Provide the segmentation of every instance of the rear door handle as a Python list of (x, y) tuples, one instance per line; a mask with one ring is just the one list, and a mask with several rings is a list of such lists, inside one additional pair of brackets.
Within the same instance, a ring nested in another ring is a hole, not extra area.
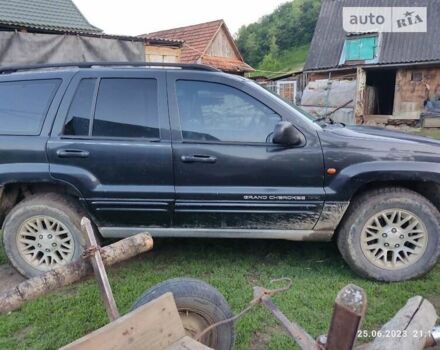
[(60, 149), (62, 150), (58, 150), (56, 153), (59, 158), (88, 158), (89, 156), (89, 152), (87, 151), (75, 149)]
[(185, 163), (216, 163), (217, 159), (216, 157), (207, 155), (185, 155), (181, 156), (181, 161)]

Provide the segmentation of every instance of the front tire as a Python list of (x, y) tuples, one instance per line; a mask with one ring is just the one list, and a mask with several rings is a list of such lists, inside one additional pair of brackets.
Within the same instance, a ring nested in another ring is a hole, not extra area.
[(28, 197), (11, 210), (4, 221), (3, 230), (3, 240), (6, 253), (12, 265), (23, 275), (29, 278), (37, 276), (56, 267), (64, 265), (79, 259), (85, 247), (85, 242), (81, 230), (80, 221), (84, 214), (78, 204), (66, 197), (53, 193), (47, 193)]
[(359, 274), (370, 279), (382, 281), (401, 281), (419, 277), (430, 271), (440, 259), (440, 213), (431, 202), (416, 192), (402, 188), (384, 188), (365, 193), (356, 199), (352, 204), (340, 227), (337, 239), (339, 249), (346, 262)]

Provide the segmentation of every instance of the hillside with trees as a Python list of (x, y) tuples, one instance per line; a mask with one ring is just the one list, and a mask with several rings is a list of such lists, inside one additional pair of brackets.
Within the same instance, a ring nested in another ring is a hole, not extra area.
[(247, 63), (248, 63), (258, 70), (255, 74), (273, 75), (269, 72), (286, 72), (302, 68), (307, 56), (309, 46), (312, 39), (317, 19), (319, 15), (321, 0), (294, 0), (281, 5), (272, 13), (263, 17), (257, 22), (240, 28), (237, 37), (237, 43)]

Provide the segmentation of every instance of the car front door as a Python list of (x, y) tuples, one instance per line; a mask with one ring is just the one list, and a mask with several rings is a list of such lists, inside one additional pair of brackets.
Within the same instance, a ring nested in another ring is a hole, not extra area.
[[(291, 238), (301, 230), (312, 230), (320, 215), (324, 202), (322, 149), (315, 130), (299, 129), (304, 135), (306, 141), (298, 147), (285, 147), (273, 144), (271, 138), (275, 125), (282, 120), (289, 120), (292, 116), (264, 91), (260, 91), (239, 78), (228, 78), (223, 75), (200, 73), (177, 72), (168, 74), (168, 89), (172, 129), (176, 198), (173, 224), (175, 228), (188, 229), (188, 234), (204, 236), (214, 235), (223, 236), (236, 236), (238, 232), (255, 237)], [(295, 126), (295, 119), (290, 119)]]
[[(100, 226), (109, 227), (143, 226), (156, 227), (170, 226), (171, 210), (174, 199), (174, 188), (172, 170), (172, 157), (166, 96), (165, 72), (161, 71), (130, 70), (115, 72), (93, 70), (78, 73), (74, 79), (59, 110), (50, 141), (47, 146), (51, 175), (55, 178), (72, 184), (81, 192), (88, 207), (97, 220)], [(116, 229), (107, 234), (115, 236), (128, 234)]]

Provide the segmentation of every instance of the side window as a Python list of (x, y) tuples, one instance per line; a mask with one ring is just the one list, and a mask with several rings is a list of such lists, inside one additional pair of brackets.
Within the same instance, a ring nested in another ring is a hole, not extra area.
[(59, 86), (61, 81), (58, 78), (49, 80), (34, 80), (24, 81), (0, 82), (0, 134), (7, 135), (37, 135), (41, 132), (41, 128), (51, 103)]
[(93, 101), (96, 82), (96, 79), (82, 79), (79, 84), (68, 113), (63, 133), (64, 135), (83, 136), (89, 135), (89, 131), (90, 121), (93, 113), (92, 108)]
[(115, 79), (102, 79), (99, 88), (93, 124), (92, 136), (111, 137), (148, 138), (159, 138), (158, 98), (157, 87), (157, 81), (153, 79)]
[(235, 88), (217, 83), (179, 80), (176, 84), (179, 111), (183, 140), (192, 141), (248, 142), (253, 143), (264, 143), (268, 141), (275, 126), (281, 119), (279, 115), (254, 98)]

